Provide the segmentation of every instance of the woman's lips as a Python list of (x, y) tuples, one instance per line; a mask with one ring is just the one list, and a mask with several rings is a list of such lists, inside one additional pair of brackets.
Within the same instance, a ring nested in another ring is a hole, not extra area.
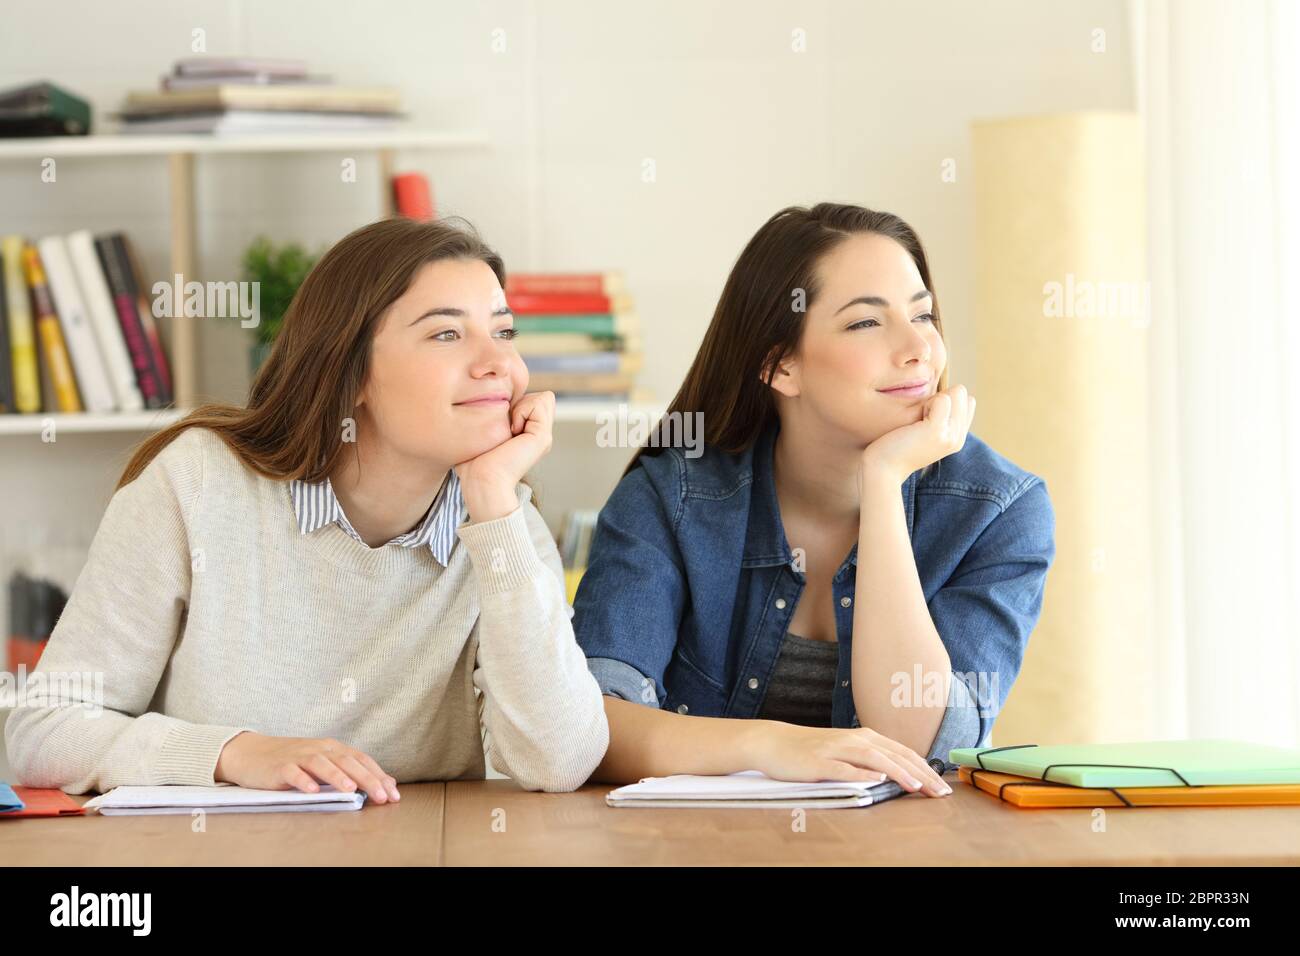
[(928, 391), (931, 383), (927, 381), (918, 385), (905, 388), (898, 388), (886, 390), (877, 390), (882, 394), (903, 398), (914, 398), (924, 396)]
[(460, 407), (483, 408), (495, 408), (508, 406), (510, 401), (509, 397), (503, 396), (491, 396), (463, 402), (454, 403)]

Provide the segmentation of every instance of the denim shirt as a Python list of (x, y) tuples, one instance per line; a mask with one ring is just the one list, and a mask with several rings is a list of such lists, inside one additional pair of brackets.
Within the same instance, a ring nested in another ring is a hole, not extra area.
[[(773, 450), (780, 422), (773, 422), (747, 451), (731, 456), (708, 446), (694, 459), (675, 447), (644, 455), (617, 486), (598, 517), (588, 564), (575, 597), (573, 627), (602, 693), (688, 715), (752, 718), (758, 714), (782, 644), (805, 584), (783, 532), (773, 476)], [(1054, 558), (1054, 514), (1044, 480), (1014, 465), (969, 432), (962, 449), (909, 476), (900, 489), (918, 574), (934, 625), (949, 655), (954, 674), (942, 722), (927, 758), (937, 770), (951, 769), (950, 749), (987, 745), (993, 723), (1019, 671), (1030, 634), (1040, 614), (1046, 574)], [(832, 702), (832, 727), (859, 727), (851, 685), (852, 626), (856, 577), (856, 543), (833, 577), (833, 598), (839, 657)], [(901, 672), (891, 693), (931, 705), (938, 685)]]

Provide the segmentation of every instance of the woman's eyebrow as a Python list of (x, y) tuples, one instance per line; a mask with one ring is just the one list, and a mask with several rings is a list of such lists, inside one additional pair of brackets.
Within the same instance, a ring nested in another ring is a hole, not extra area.
[[(837, 315), (844, 310), (854, 305), (861, 304), (888, 308), (890, 304), (886, 299), (876, 296), (861, 296), (848, 302), (835, 313)], [(926, 289), (922, 289), (916, 293), (910, 298), (909, 302), (915, 302), (928, 297), (932, 297), (932, 293)]]
[[(444, 316), (456, 318), (463, 318), (467, 315), (464, 310), (453, 307), (439, 307), (427, 311), (408, 323), (408, 327), (413, 326), (423, 319), (438, 316)], [(507, 306), (503, 306), (492, 312), (493, 316), (512, 315), (512, 310)]]
[(426, 318), (437, 316), (446, 316), (458, 318), (462, 318), (466, 315), (463, 310), (452, 307), (439, 307), (427, 311), (410, 322), (407, 327), (413, 326), (420, 321)]

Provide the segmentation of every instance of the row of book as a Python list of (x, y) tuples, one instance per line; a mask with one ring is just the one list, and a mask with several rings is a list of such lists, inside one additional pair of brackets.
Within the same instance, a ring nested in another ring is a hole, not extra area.
[(121, 232), (95, 236), (83, 229), (68, 235), (50, 235), (32, 243), (20, 235), (0, 236), (0, 358), (0, 413), (125, 412), (166, 407), (174, 401), (171, 372), (133, 246)]
[(130, 91), (117, 116), (125, 133), (163, 134), (178, 133), (243, 134), (247, 133), (389, 129), (402, 119), (400, 92), (388, 87), (337, 86), (328, 76), (310, 74), (304, 61), (266, 58), (199, 56), (176, 61), (170, 74), (163, 77), (158, 90)]
[(642, 401), (634, 380), (644, 361), (639, 322), (620, 273), (540, 273), (509, 275), (505, 295), (515, 318), (515, 345), (530, 371), (530, 391), (553, 390), (560, 400), (592, 399)]

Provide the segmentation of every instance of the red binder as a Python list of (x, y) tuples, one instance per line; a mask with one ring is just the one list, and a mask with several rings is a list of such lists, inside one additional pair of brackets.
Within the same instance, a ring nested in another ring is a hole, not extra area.
[(23, 810), (0, 813), (0, 819), (26, 817), (53, 817), (79, 815), (84, 815), (85, 811), (71, 796), (58, 789), (31, 788), (13, 785), (12, 789), (25, 806)]

